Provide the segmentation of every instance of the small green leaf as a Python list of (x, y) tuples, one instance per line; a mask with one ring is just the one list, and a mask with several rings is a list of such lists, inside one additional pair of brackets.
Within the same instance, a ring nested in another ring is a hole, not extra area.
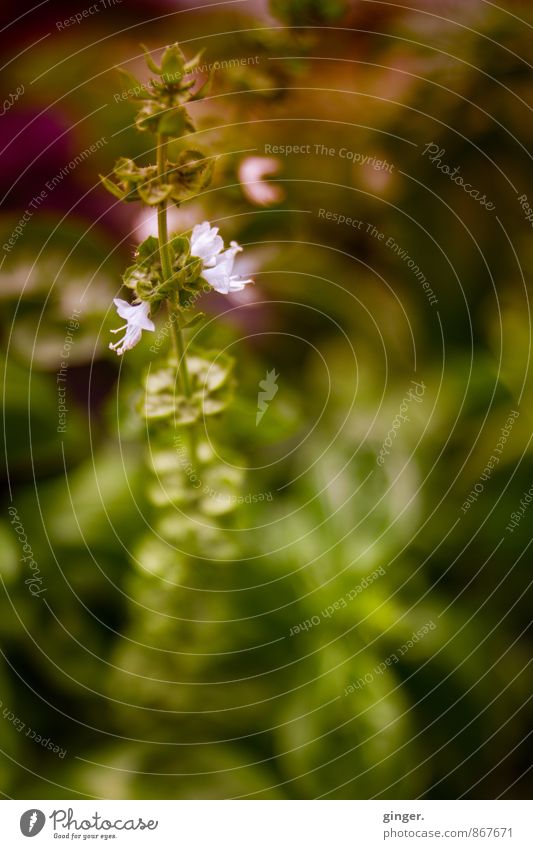
[(135, 291), (139, 298), (144, 301), (156, 302), (164, 296), (161, 291), (161, 276), (158, 268), (148, 269), (142, 266), (136, 265), (128, 267), (123, 276), (124, 285)]
[(121, 157), (116, 162), (114, 168), (114, 173), (116, 177), (122, 180), (130, 180), (136, 175), (137, 171), (135, 164), (131, 158)]
[(236, 499), (232, 493), (222, 492), (218, 492), (200, 499), (199, 508), (206, 516), (212, 517), (223, 516), (235, 510), (238, 503)]
[(138, 247), (135, 254), (136, 262), (125, 270), (123, 277), (123, 282), (129, 288), (135, 290), (141, 300), (155, 302), (164, 296), (161, 290), (162, 285), (160, 260), (158, 246), (158, 239), (153, 236), (148, 236)]
[(173, 236), (170, 242), (171, 248), (174, 255), (174, 267), (181, 269), (186, 263), (190, 253), (190, 243), (188, 238), (184, 236)]
[(187, 426), (196, 423), (200, 417), (200, 411), (198, 403), (196, 399), (189, 399), (183, 396), (177, 396), (173, 418), (173, 422), (177, 425)]
[(128, 267), (124, 272), (122, 277), (124, 285), (133, 290), (136, 290), (138, 284), (142, 284), (146, 277), (146, 270), (136, 264)]
[(178, 138), (182, 136), (186, 130), (190, 131), (194, 128), (184, 107), (178, 106), (163, 112), (158, 125), (158, 132), (169, 137)]
[(174, 473), (177, 465), (177, 459), (175, 450), (156, 449), (148, 453), (147, 454), (147, 459), (151, 460), (152, 465), (154, 470), (158, 476), (162, 476)]
[(118, 68), (119, 74), (122, 80), (123, 85), (126, 90), (124, 93), (129, 97), (136, 99), (143, 99), (149, 95), (146, 92), (146, 86), (144, 85), (134, 76), (130, 72), (123, 68)]
[(214, 74), (214, 69), (210, 70), (207, 78), (191, 97), (190, 100), (192, 102), (203, 98), (209, 91), (212, 85)]
[(147, 492), (148, 496), (154, 505), (160, 507), (166, 506), (171, 504), (180, 506), (184, 506), (193, 503), (197, 498), (197, 492), (189, 486), (187, 481), (179, 480), (166, 479), (163, 481), (159, 481), (152, 483)]
[(213, 362), (210, 366), (205, 376), (205, 381), (204, 386), (205, 390), (211, 393), (217, 390), (227, 383), (231, 375), (231, 368), (217, 362)]
[(238, 496), (244, 475), (239, 469), (223, 464), (218, 464), (203, 470), (202, 475), (202, 496), (199, 507), (204, 514), (213, 516), (225, 514), (235, 509), (238, 503)]
[(189, 398), (180, 394), (178, 390), (177, 373), (171, 366), (148, 372), (145, 382), (145, 396), (142, 409), (142, 413), (147, 420), (152, 421), (162, 420), (171, 418), (176, 425), (188, 426), (195, 423), (200, 418), (200, 409), (198, 397)]
[(132, 159), (121, 157), (116, 163), (114, 169), (114, 173), (116, 177), (125, 183), (137, 184), (154, 178), (157, 174), (157, 166), (138, 167)]
[(147, 48), (144, 44), (140, 44), (141, 47), (145, 55), (145, 60), (148, 67), (153, 73), (160, 75), (162, 69), (156, 64)]
[(190, 319), (180, 326), (184, 329), (190, 329), (200, 323), (205, 317), (205, 313), (199, 312)]
[(204, 416), (211, 416), (218, 415), (226, 409), (231, 399), (228, 397), (215, 397), (203, 397), (202, 412)]
[(205, 48), (202, 48), (192, 59), (185, 62), (184, 70), (187, 74), (195, 70), (199, 63), (205, 51)]
[(192, 258), (185, 267), (186, 275), (186, 279), (187, 283), (191, 283), (198, 280), (200, 278), (203, 267), (202, 259), (197, 258)]
[(142, 413), (147, 420), (151, 421), (167, 419), (173, 416), (175, 408), (175, 400), (174, 396), (168, 393), (160, 393), (155, 396), (147, 395), (142, 409)]
[(136, 116), (136, 126), (141, 131), (147, 131), (153, 133), (157, 133), (161, 117), (164, 113), (164, 111), (160, 104), (155, 101), (147, 101)]
[(151, 266), (154, 262), (159, 259), (159, 242), (157, 238), (153, 236), (149, 236), (141, 243), (140, 243), (137, 249), (136, 254), (139, 264)]
[(208, 158), (202, 151), (195, 149), (190, 149), (181, 152), (178, 159), (178, 163), (180, 167), (180, 173), (186, 176), (194, 174), (208, 163), (212, 161), (212, 157)]
[(150, 181), (139, 185), (137, 189), (140, 198), (147, 204), (151, 206), (155, 206), (168, 198), (171, 193), (171, 186), (167, 184), (154, 181)]
[(188, 150), (181, 153), (176, 164), (171, 164), (168, 177), (172, 185), (172, 198), (179, 201), (203, 190), (211, 181), (214, 165), (214, 158), (208, 158), (199, 150)]
[(169, 367), (153, 370), (148, 373), (145, 383), (147, 394), (155, 394), (174, 389), (176, 381), (176, 377), (174, 371)]
[(185, 58), (177, 43), (166, 49), (163, 55), (161, 65), (161, 75), (166, 83), (175, 84), (181, 80), (184, 74), (185, 68)]
[(201, 391), (211, 393), (216, 391), (225, 385), (230, 379), (234, 365), (234, 360), (229, 355), (213, 353), (210, 355), (196, 354), (196, 352), (187, 359), (190, 374), (194, 377), (196, 385)]
[(195, 289), (190, 287), (186, 282), (184, 278), (184, 270), (178, 275), (179, 283), (179, 302), (181, 307), (185, 310), (192, 308), (202, 293), (201, 288)]
[(108, 178), (102, 175), (99, 175), (100, 180), (104, 186), (111, 194), (120, 199), (124, 199), (125, 193), (123, 189), (118, 186)]

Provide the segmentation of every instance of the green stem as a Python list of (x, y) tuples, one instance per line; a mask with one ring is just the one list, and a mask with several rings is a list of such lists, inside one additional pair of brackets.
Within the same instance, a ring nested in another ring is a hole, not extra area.
[[(191, 398), (191, 384), (188, 370), (182, 331), (179, 322), (180, 307), (176, 302), (176, 298), (168, 299), (169, 320), (174, 351), (178, 365), (178, 373), (184, 394)], [(165, 200), (158, 204), (157, 211), (159, 252), (164, 283), (172, 278), (172, 262), (169, 245), (167, 215), (167, 201)], [(161, 181), (165, 173), (167, 157), (168, 139), (165, 135), (157, 134), (157, 171), (158, 177)], [(193, 427), (188, 429), (189, 434), (191, 459), (193, 465), (197, 466), (196, 453), (196, 435)]]
[(184, 393), (187, 397), (191, 397), (191, 388), (185, 353), (183, 336), (181, 328), (178, 323), (179, 317), (179, 308), (174, 304), (169, 301), (169, 316), (173, 346), (177, 361), (180, 365), (180, 369)]
[[(169, 315), (174, 348), (178, 362), (185, 395), (190, 398), (191, 388), (186, 359), (182, 332), (179, 322), (179, 307), (174, 300), (169, 305)], [(172, 263), (169, 245), (167, 217), (167, 201), (165, 200), (158, 204), (157, 211), (159, 251), (163, 278), (166, 283), (172, 276)], [(164, 177), (167, 157), (168, 138), (160, 134), (157, 137), (157, 172), (160, 180)]]

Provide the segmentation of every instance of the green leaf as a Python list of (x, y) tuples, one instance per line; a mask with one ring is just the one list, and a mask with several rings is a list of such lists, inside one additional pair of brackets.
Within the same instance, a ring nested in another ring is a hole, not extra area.
[(207, 157), (206, 154), (199, 150), (195, 149), (190, 149), (181, 152), (178, 159), (179, 171), (184, 177), (192, 176), (204, 170), (208, 165), (212, 165), (214, 162), (214, 157)]
[(148, 373), (145, 382), (145, 396), (142, 411), (145, 418), (152, 421), (162, 420), (171, 418), (175, 424), (185, 426), (193, 424), (199, 419), (200, 415), (199, 403), (197, 398), (187, 398), (178, 392), (177, 374), (174, 368), (169, 366)]
[(160, 480), (152, 483), (148, 489), (148, 496), (155, 506), (162, 507), (172, 504), (180, 506), (191, 504), (197, 499), (197, 494), (195, 490), (190, 487), (187, 480), (182, 478), (176, 479), (171, 479), (165, 478), (165, 480)]
[(125, 195), (125, 191), (108, 178), (102, 175), (99, 175), (100, 180), (104, 186), (111, 194), (120, 199), (124, 199)]
[(214, 69), (210, 70), (207, 78), (197, 90), (194, 94), (190, 99), (191, 103), (202, 98), (207, 94), (210, 89), (212, 85), (214, 74)]
[(185, 267), (186, 277), (187, 283), (192, 283), (196, 281), (200, 278), (202, 272), (203, 266), (202, 260), (198, 258), (192, 258)]
[(231, 401), (233, 388), (232, 373), (234, 361), (229, 355), (212, 352), (195, 352), (187, 357), (187, 364), (193, 387), (194, 395), (198, 404), (201, 416), (211, 416), (218, 415), (223, 412)]
[(213, 397), (207, 396), (202, 398), (202, 414), (205, 416), (212, 416), (221, 414), (229, 405), (231, 398), (228, 396)]
[(189, 239), (185, 236), (175, 236), (171, 238), (170, 244), (174, 257), (174, 266), (181, 269), (186, 263), (190, 253), (190, 244)]
[(199, 312), (190, 319), (180, 326), (184, 329), (190, 329), (200, 323), (205, 317), (205, 313)]
[(211, 182), (215, 159), (207, 157), (199, 150), (186, 150), (181, 153), (176, 164), (170, 163), (168, 178), (172, 185), (172, 198), (178, 201), (200, 192)]
[(142, 300), (153, 300), (157, 295), (162, 283), (160, 260), (158, 246), (158, 239), (153, 236), (148, 236), (138, 247), (135, 254), (137, 261), (124, 271), (123, 282), (128, 288), (134, 289)]
[(204, 389), (209, 392), (214, 392), (226, 384), (230, 378), (231, 374), (231, 368), (222, 363), (215, 362), (210, 365), (205, 377)]
[(231, 376), (234, 365), (234, 359), (227, 354), (213, 353), (207, 356), (195, 353), (188, 357), (187, 361), (190, 374), (194, 379), (196, 387), (204, 392), (213, 393), (228, 383)]
[(163, 55), (161, 65), (161, 75), (164, 79), (165, 83), (176, 84), (182, 79), (185, 69), (185, 58), (177, 43), (166, 49)]
[(160, 118), (164, 114), (164, 110), (158, 102), (154, 101), (147, 101), (142, 107), (136, 117), (136, 125), (139, 130), (154, 133), (158, 132)]
[(168, 198), (171, 193), (171, 185), (155, 181), (149, 181), (143, 184), (139, 184), (137, 190), (140, 197), (145, 203), (151, 206), (155, 206)]
[(160, 292), (161, 282), (160, 268), (154, 265), (151, 269), (140, 265), (132, 265), (124, 272), (123, 279), (124, 285), (135, 291), (140, 299), (146, 301), (153, 301), (157, 296), (164, 297)]
[(174, 370), (168, 366), (157, 370), (153, 370), (148, 373), (145, 382), (146, 392), (150, 394), (157, 394), (166, 391), (173, 391), (176, 383), (176, 376)]
[(202, 496), (199, 507), (204, 514), (211, 516), (223, 515), (235, 509), (238, 504), (238, 497), (243, 479), (242, 470), (223, 464), (218, 464), (209, 468), (202, 470)]
[(137, 169), (133, 160), (125, 157), (121, 157), (116, 162), (113, 170), (116, 177), (122, 180), (131, 180), (135, 176)]
[(128, 71), (122, 68), (118, 68), (119, 74), (122, 80), (125, 90), (124, 94), (135, 99), (143, 99), (149, 96), (146, 89), (146, 86), (142, 84), (139, 80)]
[(152, 534), (148, 534), (140, 543), (133, 559), (133, 564), (141, 573), (144, 579), (147, 573), (153, 576), (159, 576), (178, 583), (183, 582), (183, 572), (186, 561), (177, 556), (175, 549), (163, 542)]
[(161, 449), (156, 449), (149, 452), (149, 459), (157, 476), (166, 476), (175, 473), (177, 466), (177, 456), (175, 450)]
[(137, 184), (154, 178), (157, 174), (157, 167), (153, 166), (141, 167), (136, 165), (132, 159), (122, 157), (115, 163), (114, 172), (117, 178), (127, 183)]
[(193, 132), (194, 128), (186, 111), (182, 105), (171, 109), (167, 109), (161, 116), (158, 126), (158, 133), (175, 138), (179, 138), (184, 134), (186, 130)]
[(139, 264), (150, 266), (152, 266), (154, 262), (159, 260), (159, 239), (153, 236), (148, 236), (144, 241), (140, 243), (137, 249), (136, 254)]
[(149, 421), (162, 420), (170, 418), (174, 415), (175, 405), (175, 397), (169, 393), (159, 393), (156, 395), (146, 395), (143, 406), (141, 411), (143, 416)]
[(200, 417), (200, 411), (197, 399), (193, 398), (189, 399), (184, 396), (178, 396), (176, 399), (175, 412), (174, 410), (173, 422), (177, 425), (187, 426), (196, 423)]
[(184, 70), (187, 74), (195, 70), (199, 63), (205, 51), (205, 48), (202, 48), (192, 59), (185, 62)]
[(117, 162), (114, 169), (114, 173), (120, 183), (118, 187), (113, 183), (103, 178), (104, 183), (108, 189), (116, 196), (127, 201), (134, 201), (147, 197), (146, 203), (157, 203), (157, 200), (151, 201), (150, 199), (153, 193), (153, 186), (157, 184), (157, 170), (156, 166), (139, 167), (131, 159), (125, 158), (120, 158)]
[(162, 69), (156, 64), (146, 46), (141, 43), (140, 45), (145, 55), (145, 60), (147, 65), (150, 70), (156, 74), (160, 75)]
[(146, 270), (135, 263), (134, 265), (128, 267), (124, 272), (122, 277), (124, 285), (133, 290), (137, 290), (137, 285), (142, 283), (146, 278), (147, 276)]
[(179, 290), (178, 297), (180, 306), (185, 310), (192, 308), (202, 293), (202, 289), (200, 287), (196, 288), (192, 288), (189, 284), (187, 284), (184, 278), (184, 270), (180, 272), (177, 278), (179, 282)]

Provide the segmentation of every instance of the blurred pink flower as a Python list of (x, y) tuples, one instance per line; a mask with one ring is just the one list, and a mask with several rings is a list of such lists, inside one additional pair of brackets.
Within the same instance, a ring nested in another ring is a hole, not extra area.
[(277, 173), (280, 167), (280, 161), (273, 157), (255, 156), (249, 156), (242, 160), (238, 169), (238, 175), (244, 194), (252, 203), (262, 206), (267, 206), (281, 201), (284, 197), (283, 189), (278, 185), (267, 181), (266, 178)]
[(373, 193), (374, 192), (382, 195), (386, 194), (393, 179), (390, 169), (386, 168), (377, 168), (364, 164), (357, 171), (358, 182), (366, 189)]

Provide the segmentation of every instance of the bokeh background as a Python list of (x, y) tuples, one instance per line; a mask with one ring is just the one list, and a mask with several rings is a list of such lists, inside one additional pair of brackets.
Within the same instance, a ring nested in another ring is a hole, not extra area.
[[(530, 795), (530, 623), (532, 383), (529, 372), (531, 329), (527, 274), (531, 253), (530, 112), (531, 8), (527, 2), (415, 0), (399, 5), (371, 0), (252, 0), (212, 3), (108, 1), (72, 24), (63, 22), (92, 4), (57, 2), (3, 8), (1, 268), (3, 401), (6, 479), (1, 516), (0, 790), (13, 798), (522, 798)], [(147, 338), (121, 362), (107, 347), (116, 318), (111, 307), (136, 244), (153, 231), (154, 219), (136, 204), (117, 204), (98, 182), (120, 155), (150, 162), (150, 139), (137, 132), (118, 66), (147, 79), (139, 42), (157, 53), (176, 40), (190, 57), (202, 46), (214, 73), (211, 95), (192, 109), (198, 128), (193, 142), (218, 156), (213, 185), (202, 196), (172, 212), (171, 225), (179, 233), (208, 218), (245, 246), (239, 270), (256, 280), (241, 296), (205, 296), (203, 343), (235, 356), (238, 386), (233, 404), (209, 432), (226, 462), (242, 472), (238, 510), (211, 509), (224, 537), (201, 526), (202, 556), (194, 558), (177, 509), (164, 535), (153, 530), (158, 507), (150, 500), (146, 429), (135, 408), (141, 371), (153, 358)], [(278, 393), (256, 427), (258, 384), (272, 368), (278, 375)], [(59, 432), (58, 379), (67, 344), (67, 415)], [(41, 593), (32, 596), (19, 527), (38, 567)], [(474, 198), (450, 178), (455, 168), (480, 195)], [(414, 381), (422, 387), (420, 400), (405, 400)]]

